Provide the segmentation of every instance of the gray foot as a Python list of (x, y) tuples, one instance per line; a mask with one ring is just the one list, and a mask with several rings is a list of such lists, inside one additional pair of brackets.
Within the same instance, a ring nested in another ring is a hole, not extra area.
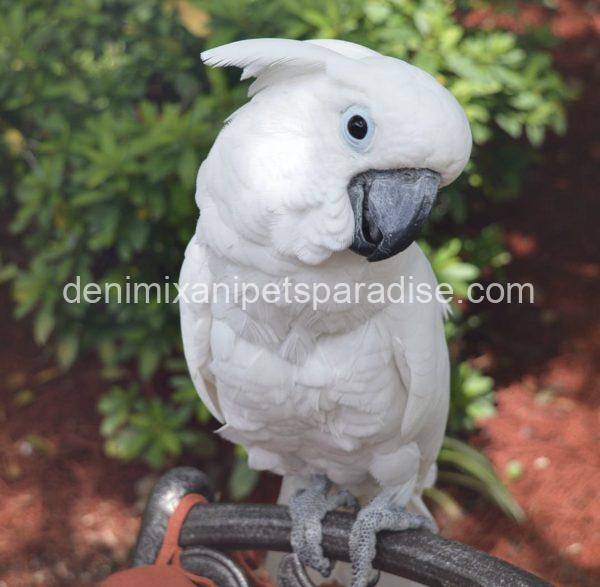
[(321, 522), (328, 512), (342, 507), (359, 508), (356, 500), (348, 491), (343, 491), (330, 495), (328, 493), (332, 485), (325, 475), (318, 475), (313, 478), (311, 485), (307, 488), (299, 491), (292, 499), (289, 506), (290, 513), (292, 520), (291, 545), (300, 562), (305, 566), (311, 567), (325, 577), (329, 576), (332, 567), (330, 561), (324, 557), (321, 544), (322, 540), (322, 529)]
[(402, 507), (393, 504), (388, 495), (379, 495), (360, 511), (352, 528), (349, 540), (349, 549), (353, 572), (352, 587), (367, 587), (376, 584), (378, 576), (371, 565), (376, 553), (377, 533), (382, 530), (398, 531), (423, 528), (435, 531), (435, 526), (429, 519), (423, 516), (406, 512)]

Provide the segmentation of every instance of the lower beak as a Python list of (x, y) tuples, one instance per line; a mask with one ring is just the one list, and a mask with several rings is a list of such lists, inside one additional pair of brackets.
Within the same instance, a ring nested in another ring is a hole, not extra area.
[(428, 169), (400, 169), (398, 170), (370, 170), (356, 175), (349, 184), (348, 191), (355, 218), (354, 238), (350, 249), (357, 253), (366, 257), (368, 261), (377, 261), (389, 258), (406, 249), (417, 237), (423, 224), (428, 216), (435, 200), (441, 179), (439, 174)]

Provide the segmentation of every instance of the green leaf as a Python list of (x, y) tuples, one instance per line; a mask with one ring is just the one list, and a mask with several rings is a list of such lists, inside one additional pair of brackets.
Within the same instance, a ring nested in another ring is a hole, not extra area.
[(162, 433), (160, 437), (160, 441), (166, 452), (171, 454), (176, 455), (180, 454), (182, 446), (179, 436), (175, 433), (169, 430)]
[(259, 478), (259, 473), (249, 468), (247, 462), (244, 458), (238, 458), (235, 462), (233, 470), (228, 483), (228, 491), (231, 497), (235, 501), (240, 501), (248, 497), (255, 488)]
[(128, 420), (128, 412), (122, 411), (110, 415), (106, 417), (102, 420), (100, 428), (100, 432), (103, 436), (108, 437), (113, 436), (121, 426), (123, 426)]
[(161, 356), (158, 350), (151, 346), (144, 346), (140, 351), (138, 362), (138, 368), (140, 376), (143, 380), (149, 379), (156, 371), (160, 362)]
[(455, 521), (460, 519), (463, 517), (463, 513), (462, 509), (456, 500), (447, 492), (432, 486), (431, 488), (426, 488), (423, 493), (429, 499), (439, 506), (450, 519)]
[(157, 443), (150, 445), (148, 450), (144, 454), (144, 459), (151, 467), (155, 469), (159, 469), (163, 467), (166, 461), (166, 455), (161, 445)]
[(37, 395), (33, 390), (26, 388), (28, 389), (23, 389), (16, 392), (13, 399), (13, 404), (19, 408), (26, 407), (32, 404), (36, 399)]
[(525, 515), (522, 509), (508, 491), (500, 479), (495, 473), (490, 463), (485, 456), (466, 444), (456, 439), (446, 437), (438, 458), (438, 463), (442, 466), (449, 466), (454, 467), (466, 473), (467, 478), (473, 480), (466, 483), (472, 483), (472, 488), (485, 492), (498, 507), (516, 521), (521, 522), (525, 520)]
[(55, 325), (55, 321), (54, 310), (52, 306), (47, 305), (39, 312), (38, 312), (34, 321), (34, 338), (37, 344), (42, 345), (46, 343)]
[(123, 460), (131, 460), (140, 456), (148, 444), (150, 440), (148, 433), (142, 431), (130, 429), (127, 429), (118, 435), (107, 440), (105, 444), (105, 448), (108, 455)]
[(528, 138), (532, 145), (536, 146), (540, 146), (543, 142), (545, 137), (545, 131), (543, 126), (533, 125), (526, 125), (526, 133)]
[(473, 280), (478, 276), (479, 272), (478, 268), (471, 264), (463, 262), (454, 262), (443, 269), (442, 275), (449, 281), (452, 282), (452, 281), (456, 282), (460, 281), (469, 282)]
[(182, 182), (187, 188), (191, 189), (194, 185), (199, 163), (197, 156), (193, 149), (186, 149), (178, 162), (178, 172)]
[(4, 283), (13, 279), (17, 276), (18, 272), (18, 267), (14, 264), (7, 264), (5, 265), (0, 265), (0, 283)]
[(498, 114), (496, 117), (496, 121), (499, 126), (509, 135), (514, 138), (519, 138), (522, 133), (522, 123), (519, 119), (516, 114)]
[(57, 345), (57, 357), (60, 367), (65, 370), (72, 366), (76, 358), (79, 347), (79, 340), (74, 334), (69, 334), (61, 337)]

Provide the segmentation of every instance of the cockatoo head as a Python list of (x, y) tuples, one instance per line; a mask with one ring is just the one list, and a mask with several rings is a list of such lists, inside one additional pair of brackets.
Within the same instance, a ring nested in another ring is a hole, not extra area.
[[(203, 52), (202, 58), (207, 65), (243, 67), (242, 79), (255, 77), (248, 94), (253, 98), (230, 118), (209, 155), (218, 163), (206, 176), (211, 194), (238, 232), (254, 242), (267, 243), (279, 253), (308, 264), (320, 264), (334, 253), (348, 248), (372, 261), (384, 260), (406, 249), (413, 242), (430, 211), (439, 188), (452, 182), (464, 169), (471, 151), (471, 133), (465, 114), (454, 97), (429, 74), (401, 60), (387, 57), (361, 46), (336, 40), (297, 41), (281, 39), (257, 39), (236, 42)], [(224, 185), (223, 174), (230, 174), (229, 185)]]

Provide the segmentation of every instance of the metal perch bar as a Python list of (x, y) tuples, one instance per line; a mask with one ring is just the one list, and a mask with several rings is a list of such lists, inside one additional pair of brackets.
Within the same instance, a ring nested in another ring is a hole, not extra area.
[[(376, 569), (408, 578), (426, 585), (439, 586), (538, 586), (549, 585), (537, 577), (489, 555), (460, 543), (448, 540), (424, 530), (397, 533), (381, 532), (378, 541), (378, 553), (373, 565)], [(181, 546), (185, 548), (201, 545), (222, 550), (253, 549), (291, 552), (290, 539), (291, 521), (287, 507), (271, 505), (253, 505), (211, 504), (194, 508), (190, 513), (183, 527), (180, 539)], [(323, 529), (323, 544), (325, 556), (336, 560), (348, 562), (348, 536), (355, 517), (349, 513), (332, 512), (325, 517)]]
[[(463, 544), (445, 539), (426, 530), (410, 530), (402, 532), (380, 532), (378, 539), (378, 547), (374, 565), (376, 569), (410, 579), (429, 586), (541, 587), (550, 585), (541, 579), (506, 562)], [(210, 503), (194, 507), (189, 513), (181, 531), (179, 543), (183, 549), (182, 562), (193, 571), (201, 567), (199, 556), (205, 562), (210, 559), (213, 564), (221, 554), (214, 552), (246, 549), (291, 552), (290, 538), (291, 520), (287, 507), (272, 505)], [(172, 470), (161, 479), (154, 490), (145, 513), (135, 552), (134, 566), (153, 563), (160, 546), (168, 519), (185, 493), (200, 492), (210, 499), (212, 495), (205, 476), (197, 470), (185, 467)], [(331, 512), (325, 517), (323, 527), (323, 545), (325, 556), (335, 560), (349, 562), (348, 538), (355, 515), (342, 512)], [(279, 575), (280, 585), (311, 585), (307, 578), (297, 569), (291, 559), (284, 559)], [(227, 572), (232, 576), (237, 572), (234, 565)], [(243, 585), (247, 584), (241, 580), (230, 584)]]

